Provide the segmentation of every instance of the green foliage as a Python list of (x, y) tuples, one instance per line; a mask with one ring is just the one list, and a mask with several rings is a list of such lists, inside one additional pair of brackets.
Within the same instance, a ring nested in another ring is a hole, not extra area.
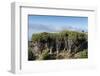
[(79, 54), (81, 54), (81, 58), (88, 58), (88, 54), (87, 50), (84, 50), (84, 51)]
[(75, 53), (75, 58), (88, 58), (88, 52), (86, 48), (85, 50), (81, 51), (76, 54)]
[(54, 54), (49, 54), (49, 51), (46, 49), (47, 50), (43, 50), (43, 53), (39, 55), (38, 60), (47, 60), (56, 59), (56, 55)]
[(32, 51), (30, 47), (28, 50), (28, 60), (35, 60), (36, 58), (34, 54), (33, 55)]
[(43, 32), (44, 33), (33, 34), (32, 36), (32, 40), (33, 42), (38, 41), (46, 41), (48, 39), (49, 35), (49, 33)]
[(77, 38), (82, 40), (83, 39), (87, 39), (87, 34), (82, 32), (70, 31), (61, 31), (63, 32), (55, 33), (46, 33), (46, 32), (34, 34), (32, 36), (32, 41), (46, 41), (48, 38), (49, 37), (53, 39), (63, 39), (64, 37), (68, 37), (69, 39), (76, 40)]
[[(73, 47), (71, 49), (74, 54), (74, 56), (73, 54), (74, 58), (87, 58), (88, 56), (87, 46), (88, 40), (87, 41), (88, 35), (88, 34), (84, 32), (70, 31), (66, 30), (64, 31), (52, 33), (42, 32), (44, 33), (37, 33), (32, 35), (32, 42), (42, 42), (43, 44), (42, 45), (48, 42), (48, 43), (51, 42), (56, 42), (56, 40), (62, 41), (63, 44), (65, 39), (68, 40), (69, 38), (69, 42), (71, 40), (72, 41), (72, 45), (69, 45)], [(61, 50), (59, 54), (53, 53), (54, 54), (49, 54), (49, 51), (47, 47), (45, 48), (43, 48), (42, 52), (40, 52), (42, 53), (36, 56), (34, 56), (36, 55), (32, 53), (32, 49), (29, 48), (28, 54), (30, 54), (28, 56), (29, 60), (45, 60), (56, 59), (60, 59), (71, 58), (69, 53), (65, 52), (63, 52), (63, 49)], [(52, 43), (50, 43), (53, 47), (54, 45), (53, 49), (54, 53), (56, 51), (55, 48), (56, 48), (54, 44)], [(68, 51), (67, 49), (66, 51)], [(85, 49), (87, 50), (84, 50)]]
[(49, 55), (49, 54), (48, 50), (43, 50), (44, 52), (40, 55), (39, 56), (39, 60), (44, 60), (48, 59)]

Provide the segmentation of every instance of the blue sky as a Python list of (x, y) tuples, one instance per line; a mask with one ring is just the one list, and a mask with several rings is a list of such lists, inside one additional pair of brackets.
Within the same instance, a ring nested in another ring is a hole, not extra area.
[(28, 28), (29, 33), (28, 31), (28, 36), (29, 40), (30, 40), (33, 33), (46, 32), (56, 32), (64, 30), (76, 30), (81, 31), (82, 30), (87, 31), (88, 29), (88, 17), (84, 17), (72, 16), (50, 16), (36, 15), (29, 15), (28, 18), (28, 24), (29, 30)]

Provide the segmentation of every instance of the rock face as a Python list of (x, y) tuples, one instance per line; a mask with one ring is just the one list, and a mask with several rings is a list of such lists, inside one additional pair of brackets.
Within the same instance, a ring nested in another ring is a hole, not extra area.
[[(41, 54), (45, 49), (49, 50), (49, 52), (50, 54), (55, 53), (57, 54), (62, 51), (68, 51), (70, 53), (75, 53), (83, 50), (88, 48), (87, 34), (83, 33), (75, 33), (75, 37), (71, 38), (70, 34), (64, 34), (64, 36), (61, 36), (59, 39), (59, 37), (55, 35), (55, 37), (50, 36), (47, 34), (42, 34), (43, 37), (43, 35), (47, 38), (42, 39), (41, 37), (41, 40), (35, 40), (37, 41), (32, 40), (34, 41), (29, 41), (29, 45), (28, 43), (30, 49), (31, 48), (32, 49), (32, 53), (37, 54)], [(72, 37), (74, 35), (73, 33)]]

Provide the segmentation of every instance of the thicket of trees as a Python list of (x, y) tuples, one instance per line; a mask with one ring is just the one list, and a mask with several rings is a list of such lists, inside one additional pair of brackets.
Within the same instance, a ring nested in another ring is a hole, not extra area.
[(87, 52), (88, 46), (88, 36), (86, 32), (69, 31), (61, 31), (63, 32), (59, 32), (49, 33), (45, 32), (33, 34), (32, 37), (31, 41), (29, 41), (28, 48), (28, 60), (43, 60), (58, 59), (74, 58), (87, 58), (88, 56), (88, 50)]

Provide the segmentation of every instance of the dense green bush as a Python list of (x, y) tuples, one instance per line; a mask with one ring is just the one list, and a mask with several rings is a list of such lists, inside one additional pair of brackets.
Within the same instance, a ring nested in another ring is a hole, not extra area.
[(43, 53), (39, 55), (38, 60), (47, 60), (56, 59), (56, 55), (54, 54), (49, 54), (49, 51), (46, 49), (47, 50), (43, 50)]
[(49, 35), (49, 33), (43, 32), (44, 33), (40, 33), (34, 34), (32, 36), (32, 40), (33, 42), (38, 41), (46, 41), (48, 39)]
[(87, 49), (84, 50), (79, 52), (75, 54), (75, 58), (88, 58), (88, 53)]
[(33, 54), (31, 48), (29, 48), (28, 51), (28, 60), (35, 60), (36, 58), (35, 54)]
[(32, 41), (46, 41), (48, 38), (49, 37), (53, 39), (57, 39), (55, 38), (60, 39), (61, 39), (65, 37), (67, 36), (65, 35), (67, 35), (69, 39), (76, 40), (77, 38), (82, 40), (83, 39), (87, 39), (87, 34), (83, 32), (69, 31), (61, 31), (63, 32), (51, 33), (46, 33), (46, 32), (34, 34), (32, 36)]

